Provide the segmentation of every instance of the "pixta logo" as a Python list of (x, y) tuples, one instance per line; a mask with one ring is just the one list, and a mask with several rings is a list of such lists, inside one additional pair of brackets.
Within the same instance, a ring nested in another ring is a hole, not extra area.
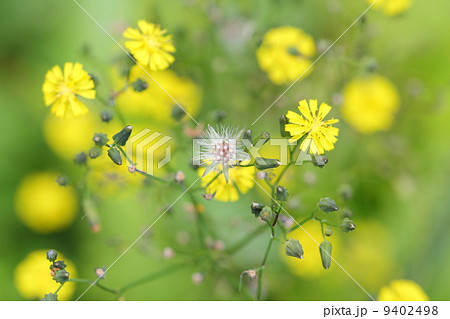
[(170, 142), (172, 137), (164, 135), (160, 132), (152, 131), (146, 128), (133, 136), (129, 139), (126, 145), (126, 154), (129, 159), (132, 159), (136, 169), (154, 176), (155, 171), (160, 169), (171, 161), (171, 147)]

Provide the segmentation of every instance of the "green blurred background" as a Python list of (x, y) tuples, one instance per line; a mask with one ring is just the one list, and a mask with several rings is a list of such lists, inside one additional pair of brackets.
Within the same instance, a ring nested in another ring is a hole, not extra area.
[[(450, 270), (450, 196), (449, 97), (450, 43), (448, 36), (450, 3), (444, 0), (416, 1), (401, 16), (389, 17), (372, 9), (362, 23), (358, 23), (319, 61), (310, 75), (298, 83), (252, 128), (257, 132), (265, 130), (278, 137), (278, 117), (295, 108), (300, 98), (316, 98), (335, 106), (333, 117), (341, 118), (338, 99), (343, 86), (363, 69), (366, 60), (376, 60), (378, 67), (376, 72), (390, 79), (400, 93), (401, 105), (391, 130), (367, 135), (360, 135), (341, 119), (339, 140), (329, 156), (330, 162), (323, 170), (309, 165), (291, 170), (292, 190), (298, 203), (290, 211), (297, 219), (307, 214), (320, 197), (330, 196), (353, 211), (357, 230), (352, 233), (339, 235), (342, 241), (336, 256), (343, 266), (374, 296), (393, 279), (405, 278), (417, 282), (432, 300), (449, 300)], [(122, 51), (72, 0), (22, 2), (3, 0), (0, 4), (1, 19), (0, 76), (0, 126), (3, 152), (0, 158), (0, 223), (1, 227), (0, 300), (23, 300), (14, 283), (14, 269), (29, 252), (40, 249), (56, 248), (75, 264), (79, 278), (94, 278), (93, 267), (109, 266), (179, 194), (179, 190), (162, 191), (152, 185), (134, 192), (119, 192), (98, 204), (103, 231), (92, 233), (80, 210), (72, 226), (61, 232), (44, 235), (37, 234), (25, 227), (15, 213), (13, 197), (21, 180), (30, 173), (51, 170), (74, 176), (80, 173), (71, 160), (60, 158), (48, 147), (43, 135), (43, 124), (48, 111), (42, 100), (41, 86), (47, 69), (68, 61), (79, 61), (88, 70), (104, 78), (100, 90), (108, 91), (108, 68)], [(122, 44), (121, 31), (142, 18), (162, 25), (174, 36), (176, 63), (170, 68), (181, 75), (190, 77), (202, 90), (202, 107), (195, 117), (199, 122), (210, 123), (217, 111), (227, 111), (225, 122), (247, 127), (288, 87), (273, 85), (258, 67), (255, 52), (265, 32), (271, 28), (283, 25), (300, 27), (313, 36), (317, 44), (331, 44), (368, 6), (367, 1), (341, 0), (316, 1), (310, 0), (219, 1), (185, 0), (147, 1), (79, 0), (81, 4)], [(210, 271), (201, 263), (187, 263), (181, 271), (129, 290), (124, 297), (128, 300), (241, 300), (247, 298), (235, 291), (240, 272), (260, 265), (268, 239), (267, 232), (257, 237), (229, 261), (231, 272)], [(176, 239), (188, 234), (193, 242), (197, 240), (194, 222), (185, 211), (186, 199), (182, 199), (155, 227), (108, 272), (105, 285), (119, 287), (135, 279), (184, 261), (183, 246)], [(280, 254), (273, 250), (265, 272), (264, 297), (273, 300), (366, 300), (368, 296), (334, 265), (334, 271), (316, 276), (296, 276), (286, 264)], [(248, 211), (251, 200), (268, 200), (256, 187), (236, 203), (205, 202), (205, 216), (217, 239), (230, 246), (260, 225)], [(197, 174), (187, 166), (186, 155), (177, 157), (171, 168), (186, 171), (188, 181), (193, 181)], [(82, 298), (86, 300), (112, 300), (115, 296), (94, 287)], [(160, 253), (167, 245), (180, 250), (172, 260), (164, 260)], [(353, 197), (345, 203), (339, 196), (341, 185), (351, 185)], [(205, 281), (199, 285), (192, 284), (191, 276), (195, 272), (205, 273)], [(78, 283), (73, 299), (88, 286)], [(356, 65), (344, 62), (362, 54)], [(304, 175), (317, 179), (312, 186)]]

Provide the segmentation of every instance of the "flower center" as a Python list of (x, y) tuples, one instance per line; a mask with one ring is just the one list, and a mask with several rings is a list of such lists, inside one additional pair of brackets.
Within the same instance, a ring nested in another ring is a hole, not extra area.
[(222, 141), (215, 145), (215, 151), (216, 161), (221, 161), (219, 162), (228, 163), (235, 159), (234, 158), (235, 153), (232, 147), (230, 149), (230, 145), (229, 141)]

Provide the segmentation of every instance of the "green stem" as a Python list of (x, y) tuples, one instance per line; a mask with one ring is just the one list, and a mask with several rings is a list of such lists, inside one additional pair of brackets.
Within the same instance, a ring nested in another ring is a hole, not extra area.
[(126, 285), (120, 289), (119, 288), (120, 293), (123, 293), (128, 290), (135, 287), (140, 285), (163, 277), (182, 269), (185, 267), (185, 264), (177, 264), (172, 266), (154, 273), (153, 273), (142, 278), (134, 281)]
[(258, 280), (257, 295), (257, 300), (261, 300), (262, 287), (263, 271), (265, 267), (265, 264), (269, 255), (274, 239), (274, 237), (271, 237), (267, 248), (262, 262), (260, 267)]
[(311, 220), (315, 218), (314, 216), (317, 209), (317, 207), (312, 211), (311, 215), (305, 218), (301, 221), (295, 226), (289, 230), (287, 231), (290, 232), (291, 232), (297, 229), (304, 224), (310, 220)]
[(264, 225), (254, 230), (249, 234), (236, 243), (226, 250), (227, 253), (231, 255), (235, 253), (246, 246), (248, 244), (258, 235), (263, 232), (266, 228), (266, 226)]
[(56, 295), (63, 286), (65, 282), (61, 283), (60, 285), (54, 293)]
[(95, 284), (93, 284), (99, 288), (117, 295), (118, 294), (121, 292), (119, 291), (121, 290), (108, 287), (105, 286), (99, 283), (99, 281), (95, 281), (97, 282), (87, 279), (76, 278), (72, 278), (67, 281), (75, 282), (86, 283), (91, 284), (95, 282)]
[[(167, 184), (171, 184), (172, 182), (158, 177), (147, 173), (143, 171), (136, 169), (136, 173), (137, 172), (143, 175), (159, 182), (161, 182)], [(128, 157), (126, 153), (120, 145), (115, 145), (123, 155), (126, 159), (129, 164), (135, 167), (135, 163)]]

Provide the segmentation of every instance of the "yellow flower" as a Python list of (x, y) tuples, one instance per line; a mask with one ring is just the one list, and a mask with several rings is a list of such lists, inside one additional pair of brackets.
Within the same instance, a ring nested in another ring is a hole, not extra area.
[(355, 129), (361, 133), (369, 134), (381, 130), (385, 130), (391, 127), (396, 112), (399, 106), (400, 100), (397, 90), (393, 84), (387, 79), (379, 75), (369, 75), (371, 76), (357, 78), (348, 83), (344, 89), (343, 93), (344, 101), (342, 111), (344, 119)]
[(314, 41), (312, 37), (301, 29), (289, 26), (282, 26), (268, 31), (264, 36), (263, 41), (256, 53), (258, 62), (261, 69), (267, 73), (270, 80), (277, 85), (293, 82), (305, 72), (304, 77), (312, 70), (311, 65), (311, 59), (314, 55), (316, 51)]
[(44, 234), (62, 230), (71, 225), (75, 217), (78, 205), (75, 191), (69, 186), (59, 186), (56, 181), (57, 175), (49, 172), (41, 172), (26, 177), (19, 186), (15, 198), (15, 206), (17, 214), (26, 226), (38, 233)]
[[(172, 115), (172, 110), (175, 105), (174, 101), (159, 86), (155, 84), (139, 66), (135, 66), (130, 70), (129, 80), (132, 84), (136, 80), (140, 79), (148, 83), (148, 88), (140, 92), (135, 91), (132, 87), (128, 87), (117, 99), (117, 106), (122, 113), (128, 118), (130, 117), (137, 120), (150, 120), (154, 123), (173, 123)], [(153, 73), (151, 74), (165, 90), (170, 93), (175, 100), (180, 103), (183, 107), (190, 115), (195, 116), (201, 104), (201, 93), (197, 85), (188, 78), (180, 77), (173, 71), (167, 70)], [(118, 87), (123, 87), (124, 83), (123, 79), (117, 82)], [(183, 120), (189, 120), (189, 116), (185, 116)]]
[[(304, 229), (299, 228), (287, 234), (288, 239), (292, 238), (299, 240), (304, 252), (303, 259), (294, 258), (286, 255), (284, 250), (284, 246), (280, 249), (280, 253), (284, 262), (285, 262), (292, 273), (300, 277), (309, 278), (317, 277), (339, 270), (332, 260), (331, 266), (327, 271), (323, 268), (321, 260), (319, 246), (311, 237), (315, 239), (320, 244), (323, 240), (320, 224), (313, 221), (311, 221), (302, 226)], [(332, 243), (332, 252), (331, 256), (337, 260), (336, 254), (340, 251), (340, 240), (336, 233), (332, 236), (326, 239)]]
[(285, 130), (290, 133), (292, 137), (289, 141), (290, 142), (296, 141), (306, 134), (307, 136), (300, 146), (300, 149), (305, 152), (309, 151), (312, 154), (323, 154), (325, 150), (328, 151), (334, 149), (334, 144), (337, 140), (336, 136), (338, 135), (339, 129), (331, 126), (340, 120), (334, 119), (323, 121), (325, 117), (331, 109), (331, 107), (323, 102), (318, 109), (317, 106), (317, 100), (309, 100), (309, 106), (307, 100), (301, 100), (299, 104), (298, 108), (302, 115), (289, 111), (286, 116), (288, 119), (290, 124), (286, 124)]
[[(399, 14), (407, 10), (411, 5), (411, 0), (379, 0), (378, 2), (374, 4), (374, 8), (375, 8), (383, 10), (384, 14), (390, 16), (394, 16)], [(371, 4), (375, 2), (375, 0), (374, 0), (366, 0)]]
[[(41, 300), (45, 294), (52, 293), (61, 285), (52, 280), (49, 267), (51, 263), (46, 258), (46, 250), (38, 250), (30, 253), (26, 256), (26, 258), (17, 265), (14, 272), (15, 285), (20, 294), (27, 299), (36, 299)], [(70, 299), (74, 292), (75, 288), (75, 283), (67, 281), (58, 293), (58, 300), (66, 300)], [(76, 269), (72, 262), (68, 260), (63, 256), (59, 254), (58, 260), (63, 260), (67, 265), (66, 269), (69, 273), (71, 278), (76, 278)]]
[(94, 82), (88, 73), (85, 71), (80, 63), (73, 63), (67, 62), (64, 66), (64, 73), (58, 65), (55, 66), (46, 73), (45, 80), (42, 87), (42, 91), (44, 95), (44, 101), (46, 106), (52, 105), (51, 112), (56, 115), (56, 117), (64, 118), (72, 114), (76, 117), (88, 113), (88, 108), (77, 98), (81, 96), (88, 99), (94, 99), (96, 94)]
[[(254, 186), (255, 168), (253, 167), (234, 167), (229, 169), (229, 179), (227, 183), (224, 176), (221, 172), (213, 171), (209, 172), (208, 174), (201, 178), (202, 187), (206, 187), (206, 192), (209, 194), (215, 194), (214, 198), (220, 201), (227, 202), (233, 202), (239, 200), (239, 194), (245, 194)], [(205, 168), (201, 168), (197, 171), (200, 177), (204, 174)], [(215, 178), (218, 173), (221, 175)], [(208, 187), (205, 186), (210, 183)]]
[(139, 29), (129, 28), (123, 33), (124, 37), (131, 40), (125, 42), (125, 46), (129, 49), (134, 58), (143, 66), (148, 66), (152, 71), (163, 70), (169, 67), (170, 64), (174, 62), (174, 58), (170, 53), (175, 52), (175, 48), (172, 43), (172, 35), (165, 35), (167, 31), (166, 29), (161, 29), (161, 27), (152, 23), (149, 23), (144, 20), (139, 20), (138, 25)]
[[(398, 269), (395, 259), (392, 244), (394, 240), (386, 227), (374, 220), (366, 221), (357, 221), (356, 231), (352, 232), (351, 236), (348, 236), (348, 241), (346, 244), (346, 248), (341, 259), (342, 266), (350, 272), (360, 283), (363, 287), (369, 291), (376, 291), (384, 283), (396, 273)], [(376, 241), (372, 240), (376, 237)], [(370, 272), (366, 271), (370, 268)]]
[(429, 297), (418, 284), (412, 281), (408, 280), (393, 280), (388, 286), (382, 287), (379, 293), (378, 300), (381, 301), (429, 301)]

